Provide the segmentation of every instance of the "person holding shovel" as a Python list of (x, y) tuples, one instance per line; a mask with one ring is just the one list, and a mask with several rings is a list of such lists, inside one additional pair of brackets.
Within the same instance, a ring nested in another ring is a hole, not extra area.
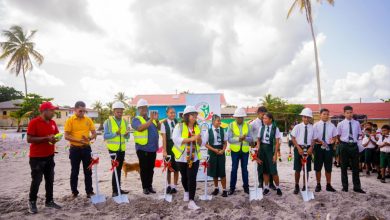
[[(118, 101), (118, 102), (113, 103), (112, 110), (113, 108), (113, 116), (111, 116), (105, 121), (103, 126), (104, 128), (104, 133), (103, 137), (105, 141), (108, 150), (110, 154), (116, 154), (116, 159), (119, 165), (116, 167), (117, 173), (119, 186), (121, 189), (121, 172), (123, 164), (125, 157), (126, 143), (126, 139), (129, 139), (130, 135), (128, 128), (128, 124), (122, 117), (125, 107), (123, 103)], [(112, 183), (113, 197), (118, 196), (118, 192), (115, 175), (113, 171), (112, 178)], [(120, 194), (127, 194), (130, 192), (125, 190), (120, 189)], [(115, 156), (111, 156), (111, 160), (115, 158)]]
[(282, 192), (279, 186), (279, 178), (277, 170), (277, 166), (278, 150), (280, 147), (280, 142), (282, 135), (279, 130), (273, 122), (274, 119), (272, 113), (266, 113), (263, 117), (264, 126), (260, 129), (258, 141), (258, 151), (256, 160), (259, 165), (258, 168), (258, 172), (263, 174), (264, 184), (264, 188), (263, 195), (268, 195), (270, 191), (269, 190), (270, 175), (272, 175), (273, 180), (275, 184), (277, 195), (281, 196)]
[[(294, 146), (294, 163), (293, 167), (295, 171), (295, 185), (294, 194), (299, 194), (299, 187), (300, 173), (302, 169), (302, 162), (303, 156), (307, 156), (306, 159), (306, 165), (305, 169), (307, 169), (308, 175), (311, 170), (311, 164), (313, 148), (314, 144), (313, 127), (309, 122), (312, 118), (312, 110), (309, 108), (304, 108), (300, 114), (302, 117), (302, 122), (294, 127), (291, 133), (292, 139)], [(303, 185), (302, 191), (306, 191), (306, 187), (307, 186)], [(304, 177), (304, 178), (308, 179), (308, 176)], [(305, 185), (305, 180), (303, 182)]]
[(226, 176), (225, 165), (226, 161), (225, 152), (227, 145), (227, 135), (225, 131), (221, 127), (221, 118), (217, 115), (213, 115), (212, 120), (212, 125), (205, 134), (204, 137), (207, 142), (205, 146), (208, 150), (210, 167), (207, 170), (207, 176), (213, 177), (214, 184), (215, 188), (212, 195), (216, 196), (219, 192), (218, 184), (218, 180), (220, 177), (222, 188), (223, 188), (222, 197), (227, 197), (228, 193), (226, 189)]
[(194, 200), (196, 191), (196, 179), (199, 167), (199, 160), (201, 160), (201, 156), (200, 147), (203, 143), (202, 142), (201, 131), (197, 123), (197, 119), (198, 113), (194, 106), (186, 106), (183, 113), (183, 122), (176, 125), (173, 132), (172, 137), (174, 144), (172, 148), (173, 153), (181, 174), (181, 180), (183, 187), (185, 191), (183, 201), (188, 202), (188, 208), (192, 210), (196, 210), (201, 207), (197, 206)]

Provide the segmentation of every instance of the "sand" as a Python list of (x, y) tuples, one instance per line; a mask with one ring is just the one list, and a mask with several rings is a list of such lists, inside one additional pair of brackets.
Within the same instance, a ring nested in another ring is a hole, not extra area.
[[(199, 181), (198, 186), (196, 203), (202, 208), (197, 211), (192, 211), (187, 208), (187, 203), (183, 202), (183, 189), (179, 182), (178, 194), (174, 195), (173, 202), (168, 203), (158, 199), (158, 195), (163, 193), (163, 174), (161, 168), (155, 168), (154, 187), (159, 193), (154, 195), (143, 195), (139, 174), (135, 172), (129, 173), (127, 177), (122, 179), (122, 188), (131, 191), (128, 196), (130, 203), (118, 205), (111, 198), (111, 184), (110, 161), (101, 136), (97, 140), (93, 145), (93, 150), (100, 153), (100, 163), (98, 167), (100, 191), (107, 197), (106, 203), (95, 206), (87, 199), (85, 194), (82, 170), (80, 170), (79, 181), (80, 196), (74, 200), (71, 195), (69, 180), (70, 174), (70, 162), (65, 147), (67, 143), (63, 140), (57, 144), (59, 153), (55, 157), (56, 166), (55, 170), (54, 197), (56, 202), (63, 206), (61, 210), (55, 210), (44, 207), (45, 190), (43, 181), (39, 193), (38, 205), (39, 213), (34, 215), (28, 213), (27, 208), (28, 196), (31, 178), (28, 157), (23, 155), (23, 150), (28, 149), (28, 144), (14, 131), (4, 131), (0, 130), (0, 134), (6, 133), (6, 139), (0, 139), (0, 153), (7, 152), (7, 156), (4, 160), (0, 160), (0, 219), (120, 219), (243, 219), (328, 219), (379, 219), (390, 219), (390, 179), (384, 184), (376, 180), (376, 175), (367, 176), (361, 173), (362, 188), (367, 191), (367, 194), (358, 194), (353, 192), (350, 184), (350, 193), (341, 192), (340, 168), (334, 168), (332, 184), (338, 192), (332, 193), (324, 191), (325, 182), (324, 177), (322, 181), (323, 191), (315, 194), (315, 200), (308, 202), (303, 202), (301, 195), (293, 195), (293, 177), (292, 162), (287, 161), (288, 146), (284, 142), (282, 146), (282, 162), (278, 164), (283, 196), (279, 197), (274, 190), (261, 201), (249, 202), (249, 196), (243, 192), (241, 174), (238, 175), (237, 191), (235, 195), (224, 198), (220, 195), (216, 196), (210, 201), (199, 201), (198, 196), (203, 193), (204, 184)], [(129, 140), (126, 161), (137, 162), (133, 141)], [(249, 165), (250, 184), (254, 185), (253, 164), (251, 161)], [(229, 182), (231, 166), (231, 159), (227, 158), (227, 177)], [(315, 184), (314, 175), (310, 175), (310, 187), (314, 191)], [(209, 192), (213, 191), (213, 183), (209, 182)], [(351, 182), (351, 174), (349, 170), (349, 181)], [(163, 158), (160, 153), (157, 158)], [(12, 154), (17, 151), (16, 157)]]

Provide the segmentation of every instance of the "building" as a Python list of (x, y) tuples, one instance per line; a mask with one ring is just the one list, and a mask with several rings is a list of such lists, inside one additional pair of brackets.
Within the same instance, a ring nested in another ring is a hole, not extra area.
[[(160, 120), (167, 117), (166, 112), (167, 107), (170, 106), (174, 108), (175, 109), (177, 118), (179, 118), (182, 116), (184, 109), (186, 105), (186, 98), (187, 94), (155, 94), (153, 95), (138, 95), (134, 97), (130, 103), (131, 106), (136, 106), (137, 102), (141, 99), (145, 99), (148, 102), (149, 106), (149, 112), (153, 111), (158, 112)], [(220, 99), (221, 105), (226, 105), (226, 101), (224, 95), (220, 93)]]

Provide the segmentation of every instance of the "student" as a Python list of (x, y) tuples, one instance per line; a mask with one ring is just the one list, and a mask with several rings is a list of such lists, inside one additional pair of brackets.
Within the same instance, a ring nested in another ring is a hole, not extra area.
[(221, 184), (223, 189), (222, 196), (227, 198), (228, 194), (226, 187), (226, 181), (225, 162), (226, 164), (225, 152), (227, 145), (227, 135), (225, 131), (220, 127), (221, 123), (221, 118), (217, 115), (213, 115), (212, 120), (212, 125), (210, 129), (205, 133), (204, 137), (207, 142), (205, 146), (208, 150), (208, 153), (210, 157), (209, 162), (210, 166), (207, 170), (207, 175), (213, 177), (214, 184), (215, 188), (212, 195), (216, 196), (219, 192), (218, 183), (218, 178), (222, 179), (221, 180)]
[(381, 178), (381, 182), (384, 183), (385, 183), (385, 172), (386, 168), (390, 168), (390, 136), (389, 138), (390, 126), (388, 125), (383, 125), (381, 129), (382, 131), (377, 143), (380, 150), (380, 158)]
[(29, 162), (31, 170), (31, 183), (29, 196), (28, 209), (29, 213), (36, 214), (38, 210), (36, 202), (40, 184), (43, 176), (45, 180), (46, 198), (45, 206), (51, 208), (60, 209), (61, 207), (54, 202), (53, 197), (54, 170), (55, 164), (54, 159), (55, 147), (54, 145), (57, 141), (54, 135), (59, 133), (57, 126), (54, 120), (52, 120), (55, 114), (54, 110), (58, 109), (58, 107), (53, 106), (51, 102), (45, 102), (41, 104), (39, 110), (41, 115), (29, 121), (27, 132), (27, 142), (30, 143), (30, 147)]
[(331, 185), (331, 177), (333, 158), (333, 154), (334, 150), (333, 147), (337, 137), (337, 133), (335, 125), (329, 121), (329, 110), (325, 108), (320, 110), (320, 121), (316, 122), (313, 126), (315, 143), (313, 152), (315, 157), (314, 164), (314, 170), (316, 171), (316, 175), (317, 185), (315, 189), (316, 193), (321, 191), (321, 172), (323, 166), (325, 168), (326, 186), (326, 191), (334, 192), (336, 191)]
[(337, 125), (338, 140), (340, 143), (340, 155), (341, 169), (342, 191), (348, 192), (348, 177), (347, 170), (349, 163), (352, 169), (353, 191), (360, 193), (366, 193), (361, 188), (358, 165), (359, 161), (359, 153), (357, 144), (358, 136), (362, 133), (359, 122), (353, 119), (353, 108), (350, 106), (344, 106), (344, 113), (345, 119)]
[(90, 141), (96, 139), (96, 135), (97, 137), (95, 126), (91, 118), (90, 118), (84, 114), (87, 112), (85, 102), (79, 101), (75, 103), (74, 111), (74, 115), (67, 119), (64, 127), (65, 135), (65, 139), (70, 142), (69, 156), (71, 164), (71, 172), (70, 181), (71, 189), (73, 197), (77, 197), (79, 193), (78, 188), (78, 179), (80, 167), (80, 163), (82, 162), (84, 174), (84, 180), (86, 193), (88, 198), (94, 195), (92, 184), (92, 171), (88, 167), (92, 159), (91, 154), (92, 151)]
[(197, 119), (198, 113), (194, 106), (186, 106), (183, 113), (183, 122), (176, 125), (172, 136), (174, 144), (172, 151), (175, 157), (175, 159), (180, 171), (182, 184), (185, 191), (183, 201), (188, 201), (188, 208), (192, 210), (196, 210), (201, 207), (197, 206), (194, 200), (196, 191), (196, 179), (198, 170), (201, 157), (200, 146), (202, 143), (201, 131), (197, 123)]
[(366, 128), (365, 131), (364, 137), (362, 141), (362, 144), (365, 149), (365, 162), (367, 169), (366, 175), (370, 175), (370, 171), (372, 170), (373, 166), (374, 153), (376, 146), (376, 140), (374, 136), (372, 134), (372, 129), (370, 128)]
[[(116, 159), (119, 163), (117, 167), (116, 167), (119, 185), (120, 190), (121, 194), (127, 194), (130, 192), (121, 189), (121, 174), (123, 163), (125, 158), (126, 144), (126, 139), (129, 139), (130, 135), (128, 128), (128, 124), (122, 117), (125, 107), (123, 103), (118, 101), (118, 102), (113, 103), (112, 109), (113, 111), (113, 116), (111, 116), (103, 123), (104, 131), (103, 137), (107, 148), (110, 154), (116, 154)], [(113, 197), (118, 196), (118, 189), (117, 187), (115, 174), (116, 173), (112, 172), (112, 183)], [(111, 159), (114, 160), (115, 156), (111, 156)]]
[[(172, 134), (175, 127), (178, 122), (176, 118), (176, 113), (174, 108), (172, 107), (167, 107), (166, 111), (167, 117), (161, 124), (160, 133), (162, 137), (163, 149), (163, 157), (166, 158), (167, 154), (171, 156), (170, 162), (173, 170), (173, 172), (172, 171), (168, 169), (167, 172), (167, 179), (168, 185), (166, 191), (167, 194), (172, 194), (177, 193), (177, 189), (176, 188), (178, 184), (179, 172), (179, 170), (176, 163), (174, 155), (172, 152), (172, 148), (174, 144), (172, 138)], [(173, 173), (173, 182), (172, 184), (171, 178), (172, 174)]]
[(294, 143), (293, 145), (291, 133), (294, 127), (294, 125), (291, 125), (288, 132), (287, 136), (287, 140), (289, 149), (289, 155), (293, 154), (292, 153), (292, 148), (294, 148)]
[(270, 175), (272, 175), (273, 180), (275, 184), (277, 195), (281, 196), (282, 192), (279, 186), (279, 178), (277, 170), (277, 153), (280, 146), (282, 135), (278, 129), (273, 122), (274, 119), (272, 113), (266, 113), (263, 117), (264, 126), (260, 130), (258, 141), (258, 145), (259, 147), (258, 152), (257, 161), (259, 165), (258, 167), (259, 173), (263, 173), (264, 185), (264, 189), (263, 194), (268, 196), (269, 192), (269, 187)]
[(228, 141), (230, 144), (232, 162), (232, 166), (230, 182), (230, 186), (229, 195), (233, 195), (235, 191), (236, 187), (237, 177), (237, 173), (239, 164), (241, 161), (241, 169), (243, 184), (244, 192), (249, 194), (249, 189), (248, 168), (247, 170), (250, 148), (249, 143), (253, 141), (252, 134), (250, 129), (250, 125), (243, 120), (247, 116), (244, 108), (237, 108), (233, 116), (236, 119), (229, 125), (228, 132)]
[[(309, 108), (304, 108), (300, 114), (302, 117), (302, 122), (294, 127), (291, 133), (294, 146), (294, 159), (295, 181), (295, 185), (294, 194), (299, 194), (299, 187), (300, 173), (302, 169), (302, 165), (301, 161), (303, 157), (303, 155), (307, 155), (306, 169), (308, 174), (311, 170), (311, 164), (313, 147), (314, 143), (313, 134), (313, 126), (309, 122), (312, 118), (312, 110)], [(302, 192), (306, 190), (306, 186), (303, 184)], [(304, 175), (304, 178), (308, 179), (309, 177)]]

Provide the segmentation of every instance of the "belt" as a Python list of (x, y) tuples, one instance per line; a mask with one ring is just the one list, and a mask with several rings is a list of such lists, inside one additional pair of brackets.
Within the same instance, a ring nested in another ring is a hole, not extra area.
[(70, 145), (70, 148), (86, 148), (91, 146), (89, 145), (82, 145), (80, 146)]
[(309, 145), (299, 145), (301, 148), (306, 149), (304, 148), (309, 148), (311, 146)]
[(350, 146), (354, 146), (358, 144), (355, 142), (350, 142), (352, 143), (348, 142), (341, 141), (342, 144)]

